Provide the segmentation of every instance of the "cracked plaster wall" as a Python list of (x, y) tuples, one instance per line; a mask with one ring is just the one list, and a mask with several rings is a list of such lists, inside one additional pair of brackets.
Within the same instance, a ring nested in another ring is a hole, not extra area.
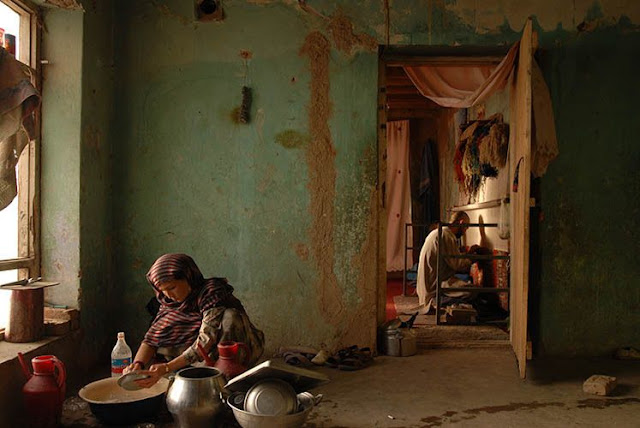
[[(258, 326), (266, 331), (269, 350), (284, 344), (340, 346), (355, 343), (370, 345), (375, 338), (375, 257), (376, 101), (377, 65), (374, 43), (469, 45), (500, 45), (515, 42), (526, 17), (533, 13), (541, 44), (540, 60), (551, 89), (557, 120), (561, 154), (541, 183), (545, 221), (539, 224), (543, 245), (539, 287), (534, 293), (540, 320), (533, 324), (540, 352), (550, 354), (603, 354), (616, 346), (638, 343), (633, 308), (640, 299), (631, 279), (639, 273), (632, 262), (609, 269), (599, 254), (615, 255), (621, 244), (635, 254), (639, 241), (613, 227), (617, 213), (637, 213), (637, 201), (626, 192), (634, 187), (632, 162), (639, 154), (630, 139), (637, 127), (625, 118), (638, 110), (621, 79), (637, 66), (637, 29), (640, 7), (628, 2), (533, 1), (515, 6), (509, 1), (492, 1), (478, 9), (473, 1), (307, 1), (303, 10), (293, 1), (225, 1), (225, 21), (205, 24), (194, 22), (192, 4), (175, 0), (139, 2), (116, 2), (115, 93), (112, 143), (114, 192), (113, 209), (114, 281), (121, 299), (114, 328), (125, 329), (138, 340), (149, 322), (143, 307), (152, 294), (143, 273), (162, 252), (183, 251), (192, 254), (206, 275), (227, 276)], [(253, 87), (252, 123), (244, 126), (233, 121), (244, 84)], [(593, 175), (591, 165), (604, 146), (613, 146), (603, 175)], [(587, 195), (607, 196), (615, 188), (618, 199), (595, 210), (586, 205)], [(573, 296), (596, 298), (585, 304), (568, 305)], [(606, 239), (605, 231), (615, 231), (616, 243)], [(585, 266), (597, 266), (598, 275), (590, 276)], [(594, 301), (600, 315), (591, 320)], [(624, 316), (612, 315), (622, 306)], [(575, 259), (578, 248), (585, 256)], [(553, 267), (566, 260), (563, 269)], [(608, 64), (598, 61), (605, 54)]]

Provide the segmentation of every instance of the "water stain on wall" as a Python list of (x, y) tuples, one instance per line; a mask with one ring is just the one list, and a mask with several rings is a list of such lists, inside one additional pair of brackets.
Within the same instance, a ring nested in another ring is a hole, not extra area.
[(229, 114), (232, 123), (237, 124), (243, 123), (240, 121), (240, 117), (241, 107), (239, 106), (234, 108), (233, 108)]
[(334, 240), (334, 215), (336, 172), (335, 159), (336, 155), (328, 122), (332, 112), (329, 90), (329, 73), (330, 43), (322, 33), (315, 31), (308, 34), (300, 51), (300, 55), (308, 57), (311, 75), (310, 86), (310, 104), (308, 108), (310, 139), (306, 152), (306, 158), (309, 170), (310, 211), (312, 216), (310, 235), (311, 250), (318, 272), (318, 277), (315, 283), (321, 312), (329, 322), (337, 323), (337, 316), (343, 312), (343, 304), (337, 279), (333, 268), (335, 259)]
[(352, 343), (369, 343), (375, 335), (376, 305), (376, 293), (371, 291), (376, 283), (377, 270), (371, 267), (371, 263), (376, 260), (377, 250), (377, 207), (376, 188), (371, 188), (369, 198), (369, 208), (363, 213), (369, 217), (366, 226), (366, 238), (361, 247), (352, 257), (351, 264), (355, 272), (360, 272), (356, 282), (356, 288), (357, 294), (361, 301), (357, 307), (353, 307), (349, 312), (350, 319), (341, 325), (349, 326), (358, 325), (359, 327), (356, 332), (350, 327), (341, 331), (341, 341), (348, 336), (349, 343), (341, 343), (346, 346)]
[(64, 9), (71, 10), (84, 10), (81, 4), (80, 4), (75, 0), (45, 0), (45, 3), (48, 4)]
[(175, 12), (166, 5), (164, 4), (160, 4), (157, 2), (152, 0), (152, 5), (166, 17), (178, 20), (181, 24), (186, 26), (190, 24), (196, 25), (196, 22), (189, 18), (185, 16)]
[(305, 261), (308, 259), (309, 255), (309, 248), (303, 243), (299, 242), (294, 245), (294, 247), (296, 254), (301, 260)]
[(333, 15), (329, 24), (329, 31), (337, 49), (347, 54), (351, 54), (354, 48), (361, 47), (368, 50), (373, 51), (377, 50), (378, 42), (374, 37), (366, 34), (354, 34), (353, 29), (353, 24), (343, 12), (340, 10)]
[(458, 17), (478, 34), (487, 34), (506, 24), (516, 29), (520, 29), (527, 17), (534, 15), (541, 28), (548, 31), (552, 31), (557, 28), (575, 28), (584, 16), (589, 22), (595, 11), (600, 11), (603, 16), (608, 16), (617, 21), (622, 16), (627, 15), (633, 20), (637, 20), (640, 16), (640, 8), (631, 7), (631, 3), (625, 0), (609, 0), (574, 2), (566, 2), (567, 7), (547, 7), (542, 1), (512, 2), (507, 5), (503, 0), (484, 0), (482, 4), (482, 10), (478, 9), (478, 0), (458, 0), (454, 1), (430, 0), (439, 2), (438, 8)]
[(275, 139), (276, 143), (286, 148), (292, 149), (293, 148), (298, 148), (308, 143), (309, 138), (308, 136), (295, 130), (286, 130), (276, 134)]
[[(345, 322), (337, 317), (344, 316), (344, 301), (334, 269), (335, 261), (334, 239), (336, 170), (335, 159), (336, 155), (329, 126), (329, 120), (332, 114), (330, 95), (329, 65), (331, 49), (331, 43), (320, 31), (314, 31), (306, 36), (300, 55), (308, 57), (311, 75), (310, 86), (311, 91), (310, 104), (308, 108), (310, 137), (304, 142), (295, 131), (287, 130), (277, 135), (276, 141), (283, 146), (291, 148), (306, 144), (306, 158), (309, 169), (310, 210), (312, 215), (312, 225), (310, 231), (310, 251), (319, 273), (316, 284), (321, 312), (333, 325), (351, 325), (356, 319), (375, 319), (375, 294), (365, 292), (370, 284), (375, 284), (376, 270), (370, 267), (371, 260), (375, 260), (376, 244), (375, 195), (370, 195), (371, 206), (366, 212), (367, 235), (361, 251), (351, 259), (352, 266), (361, 272), (357, 283), (358, 309), (353, 307), (348, 316), (351, 322)], [(377, 49), (377, 42), (373, 37), (363, 34), (354, 34), (352, 22), (339, 10), (328, 22), (328, 31), (336, 48), (350, 56), (357, 47), (372, 50)], [(371, 331), (363, 327), (358, 340), (367, 344), (372, 339)], [(349, 340), (354, 341), (353, 331), (343, 331), (339, 329), (335, 334), (338, 341), (349, 336)], [(366, 317), (361, 311), (372, 311), (371, 317)]]

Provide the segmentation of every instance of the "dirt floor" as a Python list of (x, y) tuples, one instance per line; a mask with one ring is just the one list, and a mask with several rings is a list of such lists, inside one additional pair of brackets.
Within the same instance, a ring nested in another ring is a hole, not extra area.
[[(538, 360), (530, 362), (527, 381), (518, 377), (514, 356), (509, 349), (480, 349), (439, 349), (423, 350), (413, 357), (377, 357), (371, 366), (359, 371), (347, 372), (323, 367), (319, 370), (331, 377), (331, 382), (315, 389), (312, 393), (323, 394), (323, 401), (310, 415), (305, 427), (439, 427), (444, 426), (481, 427), (559, 427), (576, 426), (599, 427), (604, 426), (637, 427), (640, 410), (640, 361), (622, 361), (607, 359), (581, 360)], [(62, 423), (65, 427), (99, 426), (85, 405), (77, 398), (67, 400)], [(582, 384), (591, 374), (604, 374), (618, 377), (618, 386), (611, 397), (600, 397), (582, 393)], [(173, 427), (170, 416), (165, 413), (156, 422), (137, 425), (141, 428)], [(233, 420), (227, 419), (217, 426), (233, 427)]]
[[(309, 426), (326, 427), (429, 427), (452, 426), (475, 427), (529, 427), (606, 426), (639, 427), (637, 416), (640, 412), (640, 361), (594, 360), (587, 361), (565, 360), (541, 360), (532, 362), (526, 381), (519, 380), (512, 351), (505, 349), (434, 349), (421, 351), (417, 356), (402, 358), (378, 357), (374, 365), (360, 372), (335, 373), (331, 383), (319, 389), (327, 398), (311, 416)], [(593, 374), (617, 375), (619, 384), (612, 397), (600, 397), (582, 393), (582, 382)]]

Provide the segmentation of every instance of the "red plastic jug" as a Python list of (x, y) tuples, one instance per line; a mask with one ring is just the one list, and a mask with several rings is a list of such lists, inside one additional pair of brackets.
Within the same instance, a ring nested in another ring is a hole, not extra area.
[[(220, 341), (217, 346), (219, 355), (219, 359), (215, 362), (214, 367), (220, 370), (225, 376), (229, 380), (247, 370), (247, 365), (251, 357), (249, 348), (245, 343), (230, 341)], [(239, 357), (239, 350), (241, 349), (245, 352), (241, 361)]]
[(52, 355), (45, 355), (36, 357), (31, 360), (33, 371), (32, 375), (22, 353), (17, 354), (24, 373), (28, 380), (23, 388), (23, 397), (29, 426), (46, 427), (55, 427), (59, 424), (66, 392), (66, 372), (64, 364), (59, 359)]

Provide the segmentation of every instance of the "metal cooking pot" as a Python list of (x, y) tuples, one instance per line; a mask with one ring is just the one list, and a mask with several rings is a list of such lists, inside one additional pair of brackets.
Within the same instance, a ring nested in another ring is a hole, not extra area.
[(118, 378), (111, 377), (90, 383), (79, 391), (79, 396), (88, 403), (93, 414), (103, 423), (107, 425), (128, 425), (155, 420), (162, 409), (164, 404), (164, 395), (170, 382), (164, 378), (160, 379), (153, 387), (132, 391), (124, 390), (117, 384)]
[(210, 367), (190, 367), (178, 371), (167, 393), (167, 407), (181, 428), (212, 427), (216, 417), (224, 407), (221, 395), (225, 382), (223, 375), (218, 369)]

